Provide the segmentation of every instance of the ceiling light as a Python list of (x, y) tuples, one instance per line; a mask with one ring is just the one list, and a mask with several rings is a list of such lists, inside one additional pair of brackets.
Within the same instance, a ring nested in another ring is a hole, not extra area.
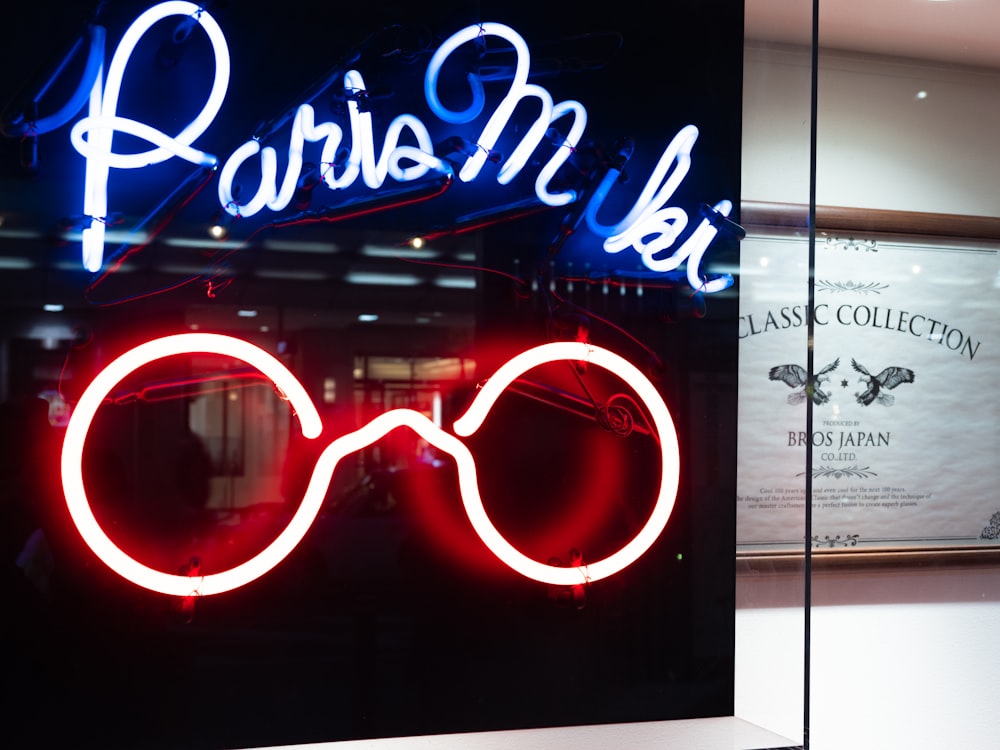
[[(106, 229), (104, 233), (106, 241), (115, 244), (137, 246), (146, 244), (150, 239), (148, 232), (137, 230), (110, 230)], [(83, 231), (77, 228), (64, 231), (61, 236), (64, 240), (71, 242), (82, 242), (83, 238)]]
[(419, 285), (423, 280), (419, 277), (411, 274), (383, 273), (356, 271), (346, 273), (344, 280), (348, 283), (370, 285), (403, 286), (414, 286)]
[(256, 277), (264, 279), (294, 281), (322, 281), (327, 279), (328, 275), (324, 272), (312, 270), (280, 269), (273, 269), (263, 268), (253, 272)]
[(329, 242), (304, 241), (298, 240), (268, 239), (263, 241), (262, 245), (264, 249), (281, 252), (280, 251), (307, 253), (334, 253), (339, 251), (339, 247), (335, 243)]
[(15, 239), (33, 239), (42, 237), (43, 233), (37, 230), (29, 229), (11, 229), (13, 228), (0, 230), (0, 237)]
[(158, 272), (179, 275), (202, 276), (205, 272), (205, 267), (191, 264), (160, 264), (155, 267)]
[(360, 250), (361, 254), (367, 257), (392, 258), (427, 259), (437, 257), (438, 253), (432, 250), (424, 249), (420, 246), (414, 245), (408, 248), (404, 247), (388, 247), (368, 245), (364, 245)]
[(168, 237), (160, 240), (162, 244), (174, 247), (180, 247), (203, 248), (210, 247), (214, 249), (240, 248), (246, 243), (241, 240), (217, 240), (211, 245), (203, 238), (175, 237)]
[[(0, 270), (25, 270), (33, 267), (33, 263), (26, 258), (22, 258), (6, 256), (0, 256)], [(73, 267), (74, 269), (78, 266), (74, 263)]]
[(435, 286), (453, 289), (476, 289), (476, 279), (472, 276), (440, 276), (434, 282)]

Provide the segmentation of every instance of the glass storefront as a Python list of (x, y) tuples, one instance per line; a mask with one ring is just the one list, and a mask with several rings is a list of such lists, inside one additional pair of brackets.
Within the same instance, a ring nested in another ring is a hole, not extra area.
[[(807, 629), (806, 739), (811, 748), (989, 746), (997, 727), (987, 697), (997, 680), (989, 631), (997, 619), (995, 408), (973, 405), (992, 356), (988, 342), (996, 325), (998, 249), (996, 144), (998, 65), (995, 8), (970, 2), (855, 3), (846, 0), (818, 2), (817, 44), (809, 45), (810, 4), (746, 2), (742, 217), (749, 234), (741, 246), (741, 427), (738, 616), (747, 624), (772, 650), (752, 660), (741, 715), (790, 733), (800, 723), (793, 700), (804, 683), (785, 693), (801, 662), (780, 654), (797, 629), (801, 569), (793, 553), (800, 519), (787, 514), (788, 497), (810, 501)], [(798, 377), (808, 355), (810, 380)]]
[[(989, 9), (964, 1), (921, 3), (906, 34), (893, 2), (672, 1), (654, 10), (454, 1), (425, 9), (378, 2), (360, 8), (135, 2), (51, 20), (43, 7), (20, 6), (2, 64), (5, 98), (0, 185), (0, 394), (3, 405), (9, 683), (18, 746), (46, 746), (67, 737), (99, 747), (412, 747), (430, 734), (435, 747), (631, 747), (792, 748), (987, 746), (997, 727), (984, 701), (999, 679), (988, 639), (1000, 618), (995, 404), (988, 398), (1000, 271), (1000, 208), (997, 203), (1000, 60), (989, 44)], [(967, 40), (937, 51), (924, 29)]]

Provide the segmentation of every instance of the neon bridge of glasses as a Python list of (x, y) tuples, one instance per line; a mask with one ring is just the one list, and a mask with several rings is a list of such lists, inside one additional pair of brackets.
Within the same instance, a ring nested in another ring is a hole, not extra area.
[[(383, 413), (359, 429), (332, 440), (318, 457), (300, 504), (287, 525), (270, 544), (250, 559), (224, 571), (197, 576), (170, 574), (146, 566), (120, 549), (97, 522), (83, 482), (82, 457), (91, 422), (113, 388), (133, 371), (153, 361), (175, 355), (196, 353), (217, 354), (239, 359), (265, 374), (291, 406), (305, 438), (316, 439), (324, 430), (319, 413), (300, 381), (276, 358), (247, 341), (225, 335), (196, 333), (155, 338), (124, 353), (104, 368), (83, 392), (66, 429), (61, 458), (62, 485), (69, 513), (82, 539), (109, 568), (138, 586), (168, 595), (183, 597), (217, 594), (236, 589), (262, 576), (279, 564), (301, 541), (319, 513), (335, 469), (343, 458), (368, 446), (399, 427), (407, 427), (436, 448), (454, 457), (464, 510), (481, 541), (507, 566), (529, 579), (557, 586), (573, 586), (608, 578), (628, 566), (648, 550), (666, 526), (675, 504), (679, 473), (679, 457), (676, 433), (670, 412), (653, 384), (631, 363), (606, 349), (579, 342), (555, 342), (531, 348), (506, 361), (481, 387), (464, 414), (453, 423), (451, 435), (418, 411), (399, 408)], [(537, 562), (513, 547), (490, 520), (480, 496), (475, 459), (460, 438), (475, 434), (500, 396), (518, 378), (533, 367), (564, 360), (598, 366), (618, 375), (629, 384), (644, 406), (655, 432), (661, 460), (661, 476), (654, 505), (643, 527), (627, 544), (601, 560), (574, 567), (560, 567)]]

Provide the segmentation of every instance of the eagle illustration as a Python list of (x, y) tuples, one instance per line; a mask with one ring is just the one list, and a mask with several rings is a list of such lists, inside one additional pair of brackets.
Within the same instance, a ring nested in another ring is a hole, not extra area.
[(788, 364), (772, 367), (769, 372), (769, 379), (783, 382), (790, 387), (798, 389), (787, 396), (788, 403), (793, 404), (801, 403), (811, 396), (814, 403), (818, 405), (829, 402), (830, 394), (822, 390), (822, 385), (830, 379), (829, 373), (836, 369), (839, 365), (839, 357), (815, 374), (810, 383), (806, 369), (796, 364)]
[(899, 367), (888, 367), (881, 371), (878, 375), (874, 376), (863, 366), (858, 363), (852, 357), (852, 367), (863, 376), (859, 381), (866, 384), (866, 390), (860, 393), (855, 393), (856, 399), (859, 404), (866, 406), (874, 402), (890, 407), (894, 402), (894, 397), (885, 391), (892, 389), (901, 384), (914, 382), (915, 376), (913, 371), (907, 368)]

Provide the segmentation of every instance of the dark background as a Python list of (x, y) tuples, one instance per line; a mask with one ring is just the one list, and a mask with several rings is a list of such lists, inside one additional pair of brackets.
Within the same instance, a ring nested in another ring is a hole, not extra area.
[[(299, 549), (273, 573), (241, 590), (197, 601), (193, 612), (120, 581), (79, 545), (60, 511), (55, 483), (59, 430), (43, 430), (35, 441), (11, 426), (7, 497), (48, 497), (52, 513), (16, 513), (8, 501), (6, 560), (14, 558), (38, 515), (50, 533), (61, 574), (56, 598), (39, 597), (8, 564), (9, 618), (8, 723), (21, 746), (44, 746), (62, 738), (93, 747), (239, 747), (379, 736), (727, 715), (732, 712), (736, 371), (736, 289), (704, 300), (673, 279), (634, 279), (641, 266), (631, 250), (609, 257), (583, 228), (552, 253), (566, 209), (493, 216), (488, 227), (440, 239), (447, 253), (476, 249), (476, 289), (357, 289), (341, 278), (364, 262), (358, 249), (368, 240), (401, 243), (415, 233), (448, 232), (470, 214), (531, 198), (533, 178), (501, 188), (490, 171), (431, 202), (356, 219), (273, 229), (268, 211), (234, 225), (232, 235), (249, 241), (235, 253), (215, 247), (183, 248), (160, 241), (202, 232), (218, 209), (214, 179), (146, 247), (114, 249), (132, 265), (129, 273), (78, 271), (79, 246), (63, 234), (82, 209), (82, 160), (68, 144), (69, 125), (38, 138), (38, 162), (25, 169), (23, 138), (3, 138), (0, 161), (3, 256), (26, 261), (0, 271), (8, 425), (22, 424), (14, 406), (57, 379), (70, 400), (115, 353), (155, 332), (179, 332), (196, 311), (211, 321), (206, 329), (238, 333), (228, 321), (237, 306), (267, 306), (281, 311), (279, 339), (302, 382), (316, 389), (322, 350), (343, 346), (349, 354), (474, 355), (480, 378), (527, 345), (574, 336), (580, 331), (649, 372), (672, 411), (681, 441), (681, 484), (674, 516), (656, 545), (629, 570), (587, 587), (585, 601), (521, 578), (493, 561), (464, 527), (451, 464), (401, 475), (374, 475), (361, 501), (323, 514)], [(423, 112), (419, 81), (435, 44), (471, 22), (496, 19), (514, 27), (528, 41), (537, 81), (558, 100), (576, 98), (588, 108), (588, 157), (628, 136), (637, 144), (618, 203), (626, 209), (674, 133), (690, 122), (701, 129), (690, 174), (675, 198), (697, 222), (698, 205), (727, 198), (739, 205), (742, 3), (733, 1), (581, 6), (512, 2), (409, 4), (266, 4), (255, 1), (210, 6), (229, 41), (234, 73), (221, 115), (196, 145), (225, 158), (266, 121), (304, 102), (302, 93), (352, 55), (372, 92), (376, 131), (400, 112), (417, 112), (438, 140), (452, 134)], [(486, 487), (513, 499), (497, 512), (507, 530), (525, 545), (569, 547), (549, 505), (563, 487), (596, 470), (594, 485), (640, 498), (628, 511), (641, 514), (650, 479), (638, 471), (650, 445), (610, 440), (591, 420), (516, 403), (473, 445)], [(79, 34), (92, 7), (38, 2), (8, 10), (0, 69), (8, 115)], [(205, 75), (204, 50), (192, 45), (172, 68), (138, 62), (120, 110), (175, 133), (200, 101), (178, 84)], [(194, 169), (175, 159), (137, 178), (111, 171), (109, 204), (131, 227)], [(42, 302), (58, 298), (69, 321), (54, 350), (43, 349), (32, 333)], [(589, 493), (575, 492), (595, 520), (586, 532), (590, 548), (619, 544), (623, 533)], [(107, 3), (101, 11), (110, 50), (145, 3)], [(342, 251), (328, 255), (272, 252), (263, 239), (334, 240)], [(736, 239), (722, 235), (710, 246), (703, 271), (732, 270), (739, 254)], [(180, 413), (169, 405), (131, 415), (149, 437)], [(384, 324), (361, 335), (336, 320), (378, 306)], [(310, 209), (372, 197), (363, 186), (339, 195), (319, 187)], [(265, 281), (264, 269), (321, 270), (324, 281)], [(446, 322), (429, 331), (415, 329), (404, 316), (434, 308)], [(335, 119), (342, 104), (326, 90), (315, 98), (319, 119)], [(392, 513), (379, 513), (378, 494), (392, 493), (399, 503)], [(451, 410), (457, 417), (471, 394), (457, 392)], [(201, 270), (182, 274), (168, 270), (172, 263)], [(599, 283), (568, 282), (594, 272)]]

